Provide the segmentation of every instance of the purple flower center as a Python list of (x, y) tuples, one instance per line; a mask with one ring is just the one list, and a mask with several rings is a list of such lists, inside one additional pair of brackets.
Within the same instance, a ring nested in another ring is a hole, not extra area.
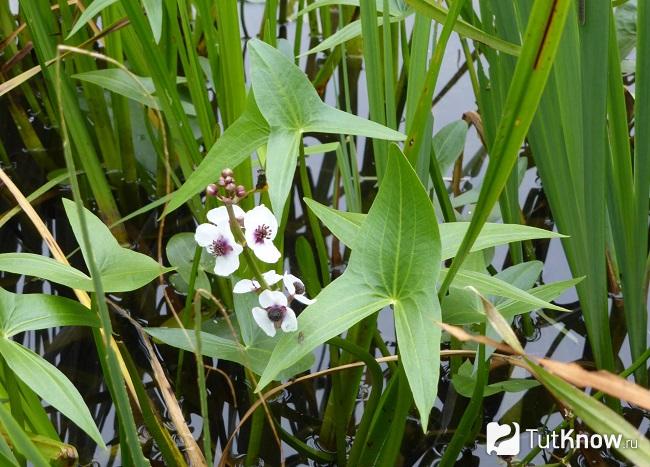
[(304, 285), (300, 282), (295, 282), (293, 283), (295, 290), (295, 294), (298, 295), (302, 295), (305, 293), (305, 289)]
[(254, 237), (255, 243), (259, 244), (263, 244), (265, 240), (271, 240), (272, 230), (267, 224), (262, 224), (257, 227), (254, 232)]
[(266, 309), (268, 317), (272, 322), (276, 323), (281, 322), (283, 318), (285, 313), (286, 307), (279, 305), (272, 305)]
[(228, 241), (224, 237), (220, 237), (212, 242), (210, 249), (211, 254), (217, 257), (225, 256), (233, 250), (233, 248)]

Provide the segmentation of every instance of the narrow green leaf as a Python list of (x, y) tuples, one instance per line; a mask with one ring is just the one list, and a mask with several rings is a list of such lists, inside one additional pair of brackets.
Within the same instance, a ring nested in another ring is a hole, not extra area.
[(162, 31), (163, 11), (163, 3), (159, 0), (143, 0), (142, 2), (152, 31), (153, 37), (156, 43), (160, 42), (161, 35)]
[[(565, 238), (565, 236), (548, 230), (517, 224), (507, 224), (485, 223), (471, 250), (473, 252), (513, 242), (520, 241), (538, 239)], [(359, 231), (367, 215), (336, 210), (309, 199), (305, 199), (306, 204), (332, 233), (348, 247), (353, 248), (354, 239), (359, 235)], [(454, 258), (469, 227), (470, 222), (447, 222), (439, 225), (442, 249), (442, 260)]]
[(73, 267), (68, 265), (63, 264), (51, 258), (31, 253), (5, 253), (0, 255), (0, 270), (12, 273), (36, 277), (53, 282), (64, 285), (71, 288), (89, 291), (93, 288), (92, 281), (90, 277)]
[[(92, 83), (117, 94), (139, 102), (144, 105), (159, 110), (163, 110), (159, 99), (154, 95), (155, 91), (155, 86), (151, 78), (138, 76), (128, 73), (124, 70), (117, 68), (106, 68), (108, 69), (94, 70), (72, 75), (72, 77), (82, 81)], [(193, 116), (197, 115), (194, 105), (186, 101), (181, 100), (181, 104), (187, 115)]]
[[(171, 268), (164, 268), (149, 256), (121, 247), (103, 222), (88, 210), (84, 208), (84, 215), (88, 228), (94, 257), (100, 272), (102, 282), (106, 292), (120, 292), (134, 290), (145, 285), (161, 274), (168, 272)], [(80, 244), (84, 258), (88, 263), (88, 254), (81, 239), (81, 225), (74, 202), (63, 198), (64, 207), (75, 236)]]
[(525, 37), (521, 55), (519, 58), (505, 104), (503, 117), (500, 122), (492, 149), (490, 161), (482, 187), (479, 201), (467, 233), (451, 266), (450, 272), (441, 286), (440, 292), (443, 296), (474, 243), (506, 183), (517, 158), (518, 152), (531, 123), (545, 87), (555, 56), (568, 12), (572, 2), (568, 1), (552, 2), (534, 2)]
[[(517, 45), (488, 34), (481, 30), (459, 19), (454, 26), (454, 31), (461, 35), (486, 45), (496, 50), (515, 56), (520, 54), (520, 47)], [(437, 4), (432, 0), (405, 0), (409, 5), (413, 7), (415, 11), (426, 16), (439, 23), (444, 24), (448, 15), (448, 11)]]
[(96, 315), (90, 310), (73, 300), (57, 296), (41, 294), (13, 294), (0, 287), (0, 328), (4, 337), (10, 337), (24, 331), (45, 329), (58, 326), (86, 326), (97, 327), (99, 323)]
[(38, 395), (71, 420), (85, 432), (101, 447), (105, 447), (103, 440), (87, 407), (78, 391), (66, 377), (55, 367), (33, 352), (6, 338), (0, 338), (0, 352), (13, 372)]
[(67, 40), (74, 35), (89, 21), (98, 14), (104, 9), (113, 4), (119, 0), (94, 0), (91, 4), (87, 6), (71, 30), (67, 37)]
[[(45, 458), (36, 447), (29, 437), (4, 406), (0, 403), (0, 424), (2, 424), (15, 449), (31, 462), (36, 467), (49, 467), (50, 463)], [(20, 465), (13, 459), (5, 459), (9, 462), (8, 465)]]
[(262, 115), (251, 92), (248, 97), (245, 111), (219, 138), (210, 149), (205, 157), (182, 186), (173, 195), (163, 214), (167, 215), (177, 209), (193, 196), (203, 190), (209, 183), (213, 183), (223, 168), (235, 168), (248, 158), (256, 150), (265, 144), (270, 133), (270, 127)]
[[(274, 344), (277, 339), (270, 339), (261, 344), (257, 344), (253, 346), (244, 346), (231, 339), (222, 338), (205, 332), (201, 332), (201, 353), (205, 356), (222, 359), (238, 363), (248, 368), (257, 374), (261, 374), (269, 361), (273, 345), (269, 346), (269, 342)], [(168, 345), (190, 352), (196, 352), (196, 336), (193, 331), (175, 328), (145, 328), (146, 332), (155, 338)], [(283, 371), (279, 373), (277, 379), (288, 378), (311, 367), (313, 363), (313, 356), (305, 355), (285, 367)]]
[(589, 396), (560, 378), (550, 373), (528, 359), (528, 363), (532, 368), (537, 379), (557, 398), (588, 426), (597, 433), (610, 435), (615, 438), (620, 436), (624, 448), (626, 440), (633, 440), (637, 443), (636, 448), (624, 449), (616, 449), (620, 454), (635, 465), (645, 465), (650, 457), (650, 441), (620, 415), (608, 407)]

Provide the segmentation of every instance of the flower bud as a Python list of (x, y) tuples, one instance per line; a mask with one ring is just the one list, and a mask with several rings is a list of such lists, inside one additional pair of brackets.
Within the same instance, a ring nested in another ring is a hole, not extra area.
[(209, 184), (206, 188), (206, 195), (209, 196), (213, 197), (217, 195), (218, 193), (219, 188), (218, 187), (216, 184)]
[(234, 174), (233, 170), (229, 168), (222, 169), (221, 176), (225, 178), (230, 177), (232, 178)]
[(230, 176), (226, 176), (224, 179), (226, 185), (233, 183), (234, 183), (234, 179)]
[(231, 182), (227, 184), (226, 187), (225, 187), (228, 192), (232, 192), (236, 191), (237, 187), (234, 183)]
[(218, 181), (218, 185), (222, 187), (224, 187), (226, 184), (225, 179), (222, 177), (220, 177)]
[(246, 196), (247, 192), (244, 186), (240, 185), (239, 184), (236, 188), (236, 196), (240, 198), (242, 198)]

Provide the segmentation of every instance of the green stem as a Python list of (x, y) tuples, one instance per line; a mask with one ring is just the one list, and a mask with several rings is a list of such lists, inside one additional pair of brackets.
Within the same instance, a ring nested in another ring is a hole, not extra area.
[[(318, 220), (311, 210), (307, 209), (306, 213), (311, 231), (314, 238), (316, 248), (319, 260), (319, 264), (324, 287), (330, 283), (330, 276), (328, 262), (327, 248), (319, 225)], [(304, 151), (304, 144), (301, 140), (299, 148), (300, 174), (300, 180), (304, 196), (313, 200), (313, 196), (308, 176)]]
[(231, 204), (225, 204), (229, 216), (230, 224), (232, 230), (236, 240), (245, 247), (243, 249), (243, 254), (256, 279), (260, 285), (262, 289), (268, 289), (270, 288), (263, 276), (258, 266), (257, 262), (251, 253), (251, 250), (246, 245), (246, 241), (243, 232), (234, 212), (234, 210)]
[[(444, 454), (440, 463), (440, 467), (450, 467), (454, 465), (459, 453), (470, 436), (472, 432), (472, 427), (480, 415), (484, 393), (484, 389), (487, 381), (489, 370), (489, 361), (485, 359), (485, 346), (481, 344), (478, 349), (477, 360), (477, 376), (476, 381), (470, 402), (465, 410), (450, 442), (445, 450)], [(481, 335), (485, 333), (485, 323), (483, 323)]]
[[(181, 318), (183, 328), (186, 328), (189, 323), (190, 313), (190, 308), (192, 304), (192, 300), (195, 290), (196, 277), (198, 272), (198, 268), (200, 261), (202, 250), (202, 248), (197, 246), (195, 249), (192, 265), (187, 295)], [(177, 397), (180, 397), (182, 384), (182, 369), (184, 358), (184, 352), (181, 348), (178, 357), (176, 378), (175, 381), (175, 390)]]
[(201, 350), (201, 327), (202, 323), (201, 310), (201, 297), (198, 292), (194, 298), (194, 326), (196, 343), (195, 352), (197, 371), (197, 379), (200, 402), (201, 415), (203, 420), (203, 434), (204, 453), (207, 466), (213, 465), (212, 454), (212, 446), (210, 432), (209, 417), (209, 413), (207, 401), (207, 392), (205, 378), (205, 372), (203, 362), (203, 358)]
[(265, 414), (264, 410), (258, 407), (252, 417), (251, 428), (245, 462), (245, 466), (253, 466), (258, 465), (257, 460), (259, 456), (260, 446), (263, 430), (265, 418)]
[(375, 412), (379, 402), (383, 386), (383, 376), (381, 368), (374, 358), (364, 349), (354, 344), (339, 337), (329, 339), (329, 343), (338, 347), (353, 355), (365, 363), (368, 372), (370, 373), (372, 389), (364, 410), (364, 414), (358, 427), (353, 445), (350, 453), (349, 464), (353, 466), (358, 465), (357, 461), (366, 443), (369, 429)]

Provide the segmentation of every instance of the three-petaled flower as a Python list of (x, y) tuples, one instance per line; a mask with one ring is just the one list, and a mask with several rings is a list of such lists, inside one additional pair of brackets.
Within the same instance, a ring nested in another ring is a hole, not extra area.
[(271, 337), (275, 336), (277, 329), (281, 329), (285, 332), (292, 332), (297, 330), (298, 326), (296, 316), (293, 310), (289, 308), (287, 298), (282, 292), (277, 291), (263, 290), (259, 297), (259, 301), (260, 307), (254, 307), (252, 311), (254, 319), (258, 325), (267, 335)]
[(214, 270), (215, 274), (222, 276), (227, 276), (235, 272), (239, 266), (239, 255), (243, 252), (243, 247), (237, 243), (227, 224), (214, 225), (209, 223), (205, 223), (198, 226), (195, 233), (195, 240), (199, 246), (205, 247), (208, 252), (215, 257), (215, 265)]
[(268, 263), (273, 263), (277, 262), (281, 255), (279, 251), (272, 242), (277, 233), (278, 227), (277, 220), (273, 214), (267, 207), (262, 204), (245, 213), (244, 217), (245, 237), (247, 245), (251, 248), (257, 257), (261, 260)]

